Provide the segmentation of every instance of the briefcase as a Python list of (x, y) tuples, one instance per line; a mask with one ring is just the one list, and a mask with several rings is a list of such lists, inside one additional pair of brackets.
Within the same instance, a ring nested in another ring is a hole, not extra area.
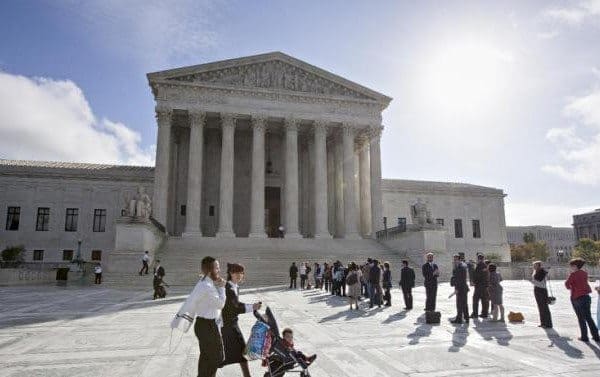
[(437, 311), (429, 311), (425, 312), (425, 319), (427, 324), (440, 324), (441, 320), (441, 313)]

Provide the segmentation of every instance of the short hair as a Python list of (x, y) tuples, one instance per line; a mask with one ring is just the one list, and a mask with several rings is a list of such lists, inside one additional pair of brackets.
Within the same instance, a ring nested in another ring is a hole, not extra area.
[(150, 253), (148, 252), (150, 251), (145, 251), (146, 254)]
[(488, 268), (490, 272), (494, 272), (496, 271), (497, 267), (494, 263), (490, 263), (488, 267)]
[(570, 260), (569, 265), (573, 266), (573, 265), (575, 266), (579, 269), (581, 269), (584, 265), (586, 263), (584, 259), (580, 258), (575, 258)]
[(536, 261), (535, 261), (531, 264), (534, 266), (539, 264), (540, 266), (542, 265), (542, 261), (538, 260)]
[(454, 253), (453, 258), (460, 259), (460, 255), (459, 254), (455, 254)]
[(293, 332), (291, 328), (284, 328), (282, 332), (282, 336), (283, 334), (284, 338), (287, 333), (294, 335), (293, 334)]
[(385, 263), (384, 261), (384, 267), (388, 268), (389, 270), (390, 266), (390, 263), (386, 261)]
[(430, 252), (426, 254), (426, 257), (432, 256), (433, 258), (434, 254)]
[(216, 259), (210, 256), (207, 256), (203, 258), (201, 262), (201, 269), (203, 273), (205, 273), (211, 270), (213, 265), (216, 260)]
[(401, 264), (402, 263), (404, 265), (408, 265), (409, 261), (408, 263), (408, 260), (402, 260)]
[(484, 255), (481, 253), (477, 253), (477, 259), (484, 259)]

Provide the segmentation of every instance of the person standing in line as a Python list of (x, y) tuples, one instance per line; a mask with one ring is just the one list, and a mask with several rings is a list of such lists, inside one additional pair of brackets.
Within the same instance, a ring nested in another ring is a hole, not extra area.
[[(488, 303), (489, 273), (486, 265), (484, 261), (484, 255), (478, 252), (477, 257), (477, 264), (474, 271), (473, 279), (474, 291), (472, 300), (473, 302), (473, 311), (470, 318), (488, 318)], [(480, 315), (478, 308), (479, 301), (481, 301), (482, 306), (482, 310)]]
[(319, 264), (320, 263), (314, 263), (314, 272), (313, 272), (315, 284), (315, 289), (317, 289), (321, 288), (321, 268)]
[(424, 283), (426, 294), (426, 298), (425, 311), (435, 311), (436, 305), (437, 288), (438, 282), (439, 270), (438, 266), (434, 262), (434, 257), (433, 253), (428, 253), (426, 256), (427, 260), (425, 264), (423, 264), (422, 268), (422, 272), (424, 279)]
[(194, 331), (199, 343), (200, 353), (198, 364), (198, 377), (215, 377), (217, 370), (224, 360), (224, 350), (218, 322), (221, 317), (221, 312), (226, 302), (225, 281), (219, 274), (220, 270), (219, 262), (215, 258), (208, 256), (202, 259), (201, 264), (202, 276), (189, 296), (184, 303), (171, 323), (171, 328), (180, 328), (186, 332), (195, 320)]
[(587, 327), (589, 327), (590, 332), (595, 342), (600, 342), (600, 336), (596, 325), (591, 315), (591, 299), (590, 294), (592, 291), (589, 285), (587, 272), (581, 269), (586, 262), (580, 258), (574, 258), (569, 263), (571, 272), (568, 278), (565, 282), (565, 287), (571, 291), (571, 301), (578, 320), (581, 333), (579, 340), (585, 342), (589, 342)]
[(326, 261), (323, 266), (323, 274), (324, 288), (326, 292), (329, 292), (331, 288), (332, 282), (332, 278), (331, 267)]
[(300, 289), (302, 290), (306, 289), (305, 288), (307, 277), (307, 269), (305, 261), (300, 264), (299, 270), (300, 278)]
[(542, 266), (542, 261), (535, 261), (533, 264), (533, 272), (531, 281), (534, 286), (534, 295), (538, 308), (540, 319), (540, 323), (539, 327), (546, 328), (553, 328), (551, 315), (548, 303), (548, 294), (546, 280), (548, 273)]
[(100, 263), (97, 263), (94, 269), (95, 277), (95, 284), (101, 284), (102, 278), (102, 268)]
[(405, 304), (404, 310), (412, 310), (413, 306), (413, 302), (412, 289), (415, 285), (415, 274), (413, 269), (408, 266), (408, 261), (403, 259), (402, 264), (403, 266), (400, 272), (400, 280), (399, 284), (402, 290)]
[(292, 262), (292, 264), (289, 269), (290, 284), (289, 289), (296, 289), (296, 286), (298, 274), (298, 268), (295, 263), (296, 262)]
[(370, 308), (373, 308), (374, 305), (376, 305), (380, 308), (382, 303), (381, 301), (382, 297), (381, 278), (381, 269), (378, 260), (372, 260), (372, 266), (369, 273), (369, 281), (371, 285), (370, 300)]
[(355, 262), (351, 262), (348, 269), (349, 270), (348, 275), (346, 281), (348, 285), (348, 295), (350, 306), (351, 311), (354, 303), (355, 310), (358, 310), (358, 299), (361, 293), (361, 284), (360, 282), (361, 272)]
[(142, 258), (142, 267), (140, 271), (139, 270), (139, 274), (141, 277), (143, 273), (148, 274), (149, 264), (148, 264), (150, 259), (149, 255), (149, 251), (145, 251), (145, 252)]
[[(503, 304), (503, 288), (501, 284), (502, 278), (501, 274), (497, 270), (497, 266), (491, 262), (488, 266), (490, 277), (489, 292), (489, 296), (491, 300), (492, 310), (492, 321), (497, 322), (495, 321), (504, 322), (505, 320), (505, 310)], [(498, 320), (498, 311), (500, 311), (500, 317)]]
[(251, 377), (247, 360), (243, 355), (246, 344), (242, 333), (238, 324), (238, 317), (240, 314), (249, 313), (260, 309), (262, 303), (258, 302), (251, 304), (246, 304), (239, 301), (239, 285), (243, 280), (245, 272), (244, 267), (238, 263), (227, 264), (227, 282), (225, 287), (226, 299), (222, 312), (223, 325), (221, 331), (224, 349), (225, 359), (220, 367), (231, 364), (239, 363), (244, 377)]
[(468, 298), (469, 284), (467, 283), (468, 275), (468, 268), (462, 259), (460, 255), (457, 254), (453, 256), (454, 267), (450, 284), (454, 287), (457, 313), (456, 317), (449, 322), (455, 324), (469, 323), (468, 302)]
[(371, 291), (370, 276), (370, 270), (372, 267), (372, 259), (368, 258), (366, 263), (362, 266), (362, 273), (365, 290), (364, 297), (366, 298), (370, 298), (372, 293)]
[(346, 280), (348, 272), (348, 268), (342, 264), (340, 262), (341, 281), (340, 279), (341, 296), (346, 297), (346, 287), (347, 283)]
[(384, 298), (385, 302), (384, 306), (388, 307), (391, 306), (391, 301), (392, 297), (391, 296), (392, 280), (390, 266), (389, 262), (385, 261), (383, 265), (384, 265), (383, 274), (383, 280)]

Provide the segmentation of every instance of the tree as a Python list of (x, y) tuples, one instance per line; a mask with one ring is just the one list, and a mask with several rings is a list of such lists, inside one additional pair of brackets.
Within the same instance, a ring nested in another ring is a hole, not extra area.
[(25, 250), (24, 245), (18, 245), (16, 246), (8, 246), (1, 252), (2, 260), (3, 262), (7, 262), (7, 264), (12, 265), (17, 265), (23, 262), (23, 254)]
[(589, 264), (593, 266), (597, 265), (599, 263), (600, 255), (600, 241), (595, 241), (591, 239), (587, 238), (582, 238), (579, 242), (575, 248), (573, 253), (574, 257), (582, 258)]
[(530, 232), (525, 232), (523, 236), (523, 241), (526, 243), (533, 243), (536, 241), (534, 233)]
[(534, 241), (519, 245), (511, 245), (511, 260), (514, 262), (519, 262), (532, 261), (537, 260), (546, 261), (549, 255), (548, 249), (546, 243), (542, 241)]

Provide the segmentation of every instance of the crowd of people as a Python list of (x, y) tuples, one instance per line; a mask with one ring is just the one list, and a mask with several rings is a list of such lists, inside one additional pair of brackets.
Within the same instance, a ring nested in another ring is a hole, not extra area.
[[(247, 360), (244, 356), (245, 342), (238, 323), (238, 316), (245, 313), (255, 312), (263, 306), (261, 302), (246, 304), (239, 300), (239, 285), (243, 280), (245, 272), (242, 265), (233, 263), (227, 265), (227, 279), (221, 278), (219, 262), (215, 258), (205, 257), (201, 262), (202, 277), (176, 315), (170, 326), (186, 331), (193, 326), (200, 348), (200, 355), (198, 363), (198, 376), (216, 376), (217, 369), (230, 364), (239, 364), (244, 377), (250, 376)], [(340, 297), (347, 296), (351, 310), (359, 310), (359, 301), (368, 301), (369, 308), (392, 305), (392, 268), (390, 263), (368, 258), (365, 263), (359, 264), (352, 262), (345, 265), (338, 261), (331, 263), (292, 263), (289, 269), (290, 289), (297, 289), (296, 280), (300, 278), (300, 289), (318, 289)], [(450, 320), (453, 324), (464, 324), (475, 318), (488, 318), (496, 323), (506, 321), (503, 299), (502, 277), (496, 264), (486, 260), (484, 254), (478, 253), (475, 261), (465, 261), (464, 254), (454, 255), (451, 282), (456, 302), (456, 316)], [(585, 264), (584, 260), (577, 258), (569, 262), (571, 272), (564, 285), (571, 293), (571, 300), (581, 331), (580, 341), (589, 342), (588, 331), (594, 341), (600, 342), (598, 329), (591, 315), (591, 289), (587, 272), (582, 269)], [(549, 305), (556, 299), (548, 290), (548, 271), (539, 260), (533, 263), (531, 281), (539, 313), (540, 328), (552, 328), (553, 324)], [(425, 262), (421, 267), (426, 296), (424, 310), (429, 313), (436, 313), (437, 288), (440, 271), (432, 253), (427, 253)], [(401, 267), (399, 285), (402, 291), (405, 310), (413, 310), (412, 290), (415, 286), (415, 272), (404, 259)], [(282, 333), (282, 344), (306, 367), (316, 360), (316, 355), (307, 356), (294, 348), (293, 331), (287, 327)], [(468, 311), (468, 293), (473, 287), (472, 312)], [(598, 321), (600, 321), (600, 302), (598, 308)], [(161, 269), (159, 280), (165, 275)], [(596, 286), (596, 290), (600, 296), (600, 286)]]
[[(298, 266), (293, 262), (289, 269), (290, 289), (295, 289), (298, 276), (301, 280), (300, 289), (311, 289), (311, 271), (315, 289), (321, 289), (334, 295), (348, 297), (350, 310), (359, 310), (359, 301), (368, 300), (368, 308), (387, 306), (391, 306), (392, 271), (390, 263), (370, 258), (363, 264), (352, 262), (345, 265), (339, 261), (322, 264), (303, 262)], [(449, 321), (454, 324), (468, 324), (470, 319), (480, 318), (488, 319), (492, 322), (505, 322), (506, 318), (503, 297), (502, 276), (496, 264), (486, 260), (484, 254), (478, 253), (475, 260), (466, 261), (463, 253), (454, 255), (450, 284), (454, 289), (456, 304), (456, 315)], [(581, 332), (580, 340), (588, 342), (588, 327), (594, 341), (600, 341), (598, 329), (591, 315), (591, 288), (588, 281), (588, 275), (582, 268), (586, 262), (576, 257), (569, 262), (571, 273), (565, 283), (566, 288), (571, 291), (571, 302), (577, 317)], [(549, 329), (553, 327), (550, 306), (556, 298), (549, 292), (548, 271), (540, 260), (532, 264), (533, 270), (531, 280), (533, 291), (539, 314), (539, 327)], [(424, 305), (425, 312), (436, 312), (438, 279), (440, 275), (440, 269), (435, 261), (433, 253), (427, 253), (425, 262), (421, 267), (426, 297)], [(404, 259), (401, 266), (399, 283), (404, 301), (404, 310), (413, 310), (412, 290), (415, 285), (415, 272)], [(470, 312), (468, 298), (471, 287), (473, 291)], [(600, 322), (600, 297), (599, 295), (597, 315), (597, 321)], [(600, 296), (600, 288), (598, 284), (595, 289)]]

